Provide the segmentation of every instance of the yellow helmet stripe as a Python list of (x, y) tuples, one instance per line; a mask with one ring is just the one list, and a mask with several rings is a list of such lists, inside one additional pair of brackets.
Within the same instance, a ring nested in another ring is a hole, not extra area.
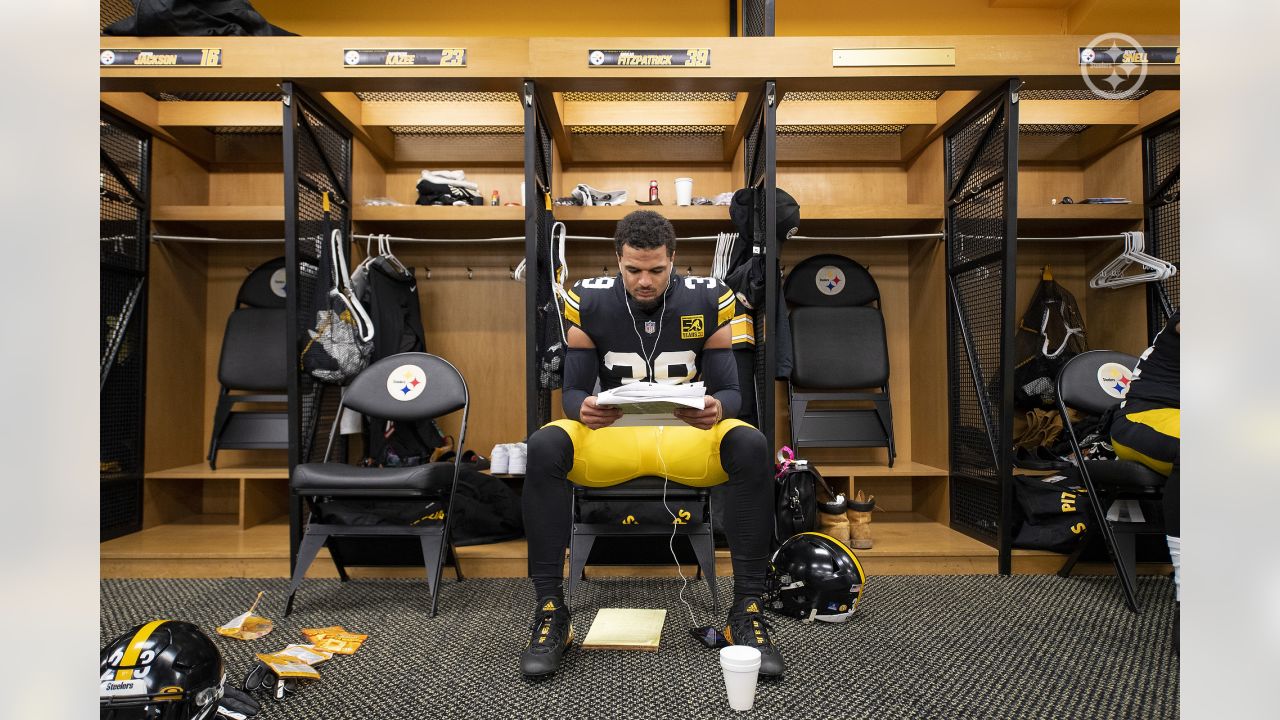
[(168, 621), (163, 619), (150, 622), (139, 629), (130, 642), (120, 662), (121, 667), (116, 671), (115, 681), (125, 681), (130, 679), (133, 673), (132, 666), (136, 664), (141, 653), (143, 646), (156, 629)]

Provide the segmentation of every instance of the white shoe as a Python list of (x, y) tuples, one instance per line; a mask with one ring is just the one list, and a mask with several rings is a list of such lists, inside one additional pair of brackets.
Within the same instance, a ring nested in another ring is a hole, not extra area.
[(527, 466), (527, 445), (524, 443), (517, 443), (510, 446), (509, 461), (509, 474), (518, 475), (525, 475)]
[(499, 444), (494, 447), (490, 459), (490, 468), (491, 474), (509, 474), (510, 446), (506, 444)]

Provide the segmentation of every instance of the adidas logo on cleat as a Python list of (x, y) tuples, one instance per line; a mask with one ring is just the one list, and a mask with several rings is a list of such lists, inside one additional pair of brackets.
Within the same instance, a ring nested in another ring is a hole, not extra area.
[(541, 610), (546, 611), (553, 611), (557, 610), (557, 608), (553, 601), (548, 601)]

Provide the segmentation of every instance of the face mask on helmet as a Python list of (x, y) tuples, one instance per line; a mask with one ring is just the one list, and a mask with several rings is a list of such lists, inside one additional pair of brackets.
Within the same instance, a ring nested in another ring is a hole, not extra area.
[(158, 620), (135, 627), (102, 649), (100, 668), (100, 720), (205, 720), (213, 717), (223, 693), (225, 678), (221, 657), (214, 643), (196, 626), (186, 622)]
[(764, 603), (775, 612), (805, 621), (843, 622), (848, 620), (856, 610), (865, 582), (865, 575), (854, 553), (840, 541), (820, 533), (806, 532), (791, 537), (780, 546), (771, 559)]

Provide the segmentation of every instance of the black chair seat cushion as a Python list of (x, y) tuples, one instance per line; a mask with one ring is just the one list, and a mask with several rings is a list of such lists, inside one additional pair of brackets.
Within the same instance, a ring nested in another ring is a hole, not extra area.
[[(664, 478), (656, 476), (644, 476), (617, 485), (606, 487), (597, 487), (575, 486), (574, 490), (583, 498), (619, 499), (661, 498), (663, 493)], [(673, 480), (667, 483), (667, 498), (694, 498), (709, 488), (699, 488), (688, 486)]]
[(1139, 462), (1114, 460), (1087, 461), (1087, 468), (1091, 478), (1101, 493), (1108, 490), (1126, 492), (1133, 492), (1145, 494), (1155, 494), (1162, 490), (1167, 479), (1163, 476)]
[(454, 464), (450, 462), (439, 462), (410, 467), (392, 468), (368, 468), (335, 463), (314, 463), (300, 464), (295, 468), (291, 481), (291, 488), (295, 494), (358, 497), (438, 497), (447, 496), (453, 481)]

